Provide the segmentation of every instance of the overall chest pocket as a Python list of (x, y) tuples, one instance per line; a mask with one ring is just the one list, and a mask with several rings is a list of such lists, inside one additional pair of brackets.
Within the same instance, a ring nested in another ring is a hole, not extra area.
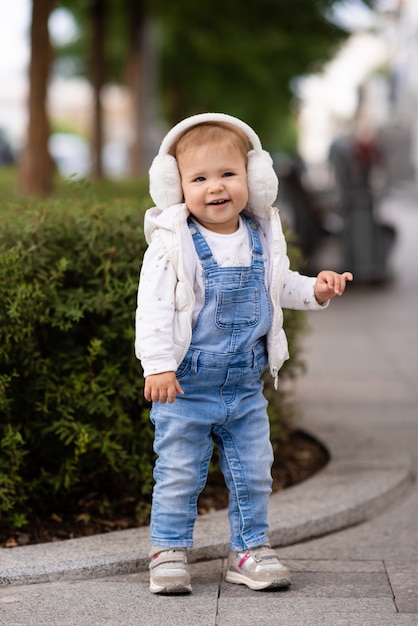
[(253, 287), (246, 287), (235, 289), (219, 290), (217, 294), (217, 302), (215, 322), (218, 328), (230, 330), (238, 330), (254, 326), (260, 321), (260, 297), (259, 288), (255, 286)]

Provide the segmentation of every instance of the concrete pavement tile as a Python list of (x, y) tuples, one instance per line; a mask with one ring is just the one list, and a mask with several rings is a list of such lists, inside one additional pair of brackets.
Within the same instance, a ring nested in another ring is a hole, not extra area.
[(326, 405), (327, 397), (330, 388), (338, 388), (338, 405), (347, 404), (352, 407), (357, 403), (361, 406), (379, 403), (383, 405), (387, 402), (403, 403), (407, 402), (411, 403), (416, 402), (417, 396), (416, 388), (411, 385), (409, 380), (394, 378), (390, 371), (383, 375), (371, 369), (371, 364), (363, 371), (352, 373), (352, 368), (347, 366), (347, 371), (341, 371), (341, 367), (336, 367), (333, 373), (328, 368), (314, 373), (309, 369), (309, 380), (298, 383), (299, 398), (307, 405), (318, 400), (318, 396), (322, 396), (321, 402), (322, 406)]
[(387, 598), (392, 600), (392, 592), (386, 574), (382, 573), (344, 572), (296, 572), (292, 578), (292, 590), (298, 595), (302, 595), (306, 597), (364, 598)]
[(393, 626), (398, 624), (404, 626), (416, 626), (416, 621), (407, 618), (417, 616), (404, 616), (406, 620), (400, 621), (392, 601), (387, 599), (354, 598), (307, 598), (297, 597), (291, 592), (247, 592), (232, 597), (221, 594), (218, 612), (218, 626), (252, 626), (257, 623), (266, 626)]
[[(183, 596), (157, 596), (149, 592), (148, 575), (145, 571), (138, 574), (84, 581), (69, 581), (16, 587), (10, 594), (10, 589), (0, 589), (0, 623), (9, 626), (97, 626), (107, 625), (114, 626), (137, 626), (141, 624), (148, 626), (190, 626), (195, 624), (201, 626), (215, 626), (221, 565), (221, 561), (199, 564), (191, 566), (194, 590), (193, 595)], [(5, 604), (1, 603), (1, 597), (15, 600)]]
[[(393, 591), (395, 598), (395, 603), (400, 613), (413, 613), (418, 614), (418, 562), (416, 561), (406, 561), (400, 562), (388, 561), (386, 564), (387, 572)], [(417, 614), (417, 624), (418, 622), (418, 616)]]
[[(321, 433), (331, 436), (331, 442), (338, 442), (338, 429), (342, 426), (350, 425), (354, 436), (356, 431), (364, 437), (374, 428), (373, 434), (379, 438), (379, 432), (375, 432), (377, 428), (383, 426), (394, 430), (394, 434), (403, 432), (405, 428), (415, 428), (418, 420), (417, 411), (417, 404), (415, 400), (411, 402), (386, 400), (384, 402), (376, 401), (364, 403), (354, 400), (344, 403), (334, 398), (319, 402), (312, 401), (307, 409), (305, 400), (301, 412), (305, 414), (305, 421), (308, 426), (311, 419), (315, 426), (315, 435), (321, 440)], [(397, 449), (392, 441), (392, 450)], [(402, 421), (398, 419), (402, 414)], [(301, 403), (299, 398), (296, 403)], [(384, 432), (380, 438), (384, 438)], [(328, 445), (328, 436), (326, 441)]]
[(386, 569), (383, 561), (352, 561), (330, 560), (302, 560), (282, 559), (283, 563), (289, 568), (291, 572), (321, 572), (348, 573), (352, 572), (363, 573), (385, 573)]
[(283, 604), (266, 608), (266, 601), (264, 601), (264, 609), (249, 603), (241, 603), (237, 602), (225, 606), (221, 600), (218, 616), (218, 626), (250, 626), (261, 624), (265, 626), (417, 626), (416, 615), (402, 615), (394, 613), (380, 602), (364, 600), (347, 600), (336, 602), (310, 599), (305, 602), (295, 602), (290, 605)]

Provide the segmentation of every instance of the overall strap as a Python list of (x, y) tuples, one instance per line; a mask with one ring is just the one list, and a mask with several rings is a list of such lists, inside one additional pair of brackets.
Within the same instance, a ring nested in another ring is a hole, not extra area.
[(264, 266), (263, 253), (263, 248), (259, 231), (259, 227), (256, 221), (247, 216), (243, 215), (244, 222), (246, 223), (248, 229), (250, 241), (253, 263), (260, 264)]
[(188, 224), (190, 232), (192, 236), (195, 247), (197, 254), (203, 265), (204, 269), (208, 269), (210, 267), (219, 267), (205, 239), (196, 225), (191, 219), (190, 215), (188, 218)]

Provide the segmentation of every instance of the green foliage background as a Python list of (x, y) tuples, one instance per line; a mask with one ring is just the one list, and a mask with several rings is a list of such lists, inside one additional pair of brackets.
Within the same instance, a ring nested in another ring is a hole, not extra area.
[(174, 3), (170, 0), (156, 0), (150, 4), (154, 18), (159, 25), (158, 53), (160, 61), (160, 91), (163, 116), (173, 124), (188, 115), (205, 111), (224, 111), (243, 119), (257, 130), (266, 149), (287, 149), (282, 140), (283, 125), (292, 123), (289, 106), (294, 98), (292, 83), (296, 77), (306, 75), (328, 59), (347, 35), (328, 19), (327, 15), (336, 0), (259, 0), (255, 2), (243, 2), (239, 0), (205, 0), (197, 4), (191, 0), (182, 0)]
[[(67, 513), (106, 517), (124, 514), (135, 516), (138, 524), (148, 520), (153, 465), (152, 438), (148, 404), (143, 400), (143, 384), (140, 366), (134, 355), (134, 319), (138, 276), (145, 245), (142, 225), (144, 210), (150, 205), (145, 184), (102, 184), (99, 188), (84, 182), (67, 184), (51, 199), (13, 199), (0, 207), (0, 528), (20, 528), (34, 515), (46, 519), (52, 514), (59, 515)], [(294, 375), (300, 365), (299, 337), (303, 322), (303, 314), (287, 311), (286, 322), (292, 356), (286, 367), (287, 375)], [(285, 417), (275, 404), (271, 417), (273, 427), (277, 427)], [(3, 190), (7, 190), (7, 181), (0, 178)]]
[[(149, 48), (144, 62), (153, 62), (146, 72), (153, 85), (153, 106), (157, 111), (157, 117), (167, 122), (169, 127), (186, 116), (207, 111), (220, 111), (240, 117), (256, 129), (266, 149), (282, 150), (295, 149), (295, 144), (288, 145), (288, 134), (283, 135), (283, 128), (293, 124), (291, 104), (296, 96), (291, 86), (295, 78), (308, 74), (330, 59), (347, 34), (328, 17), (339, 0), (262, 0), (253, 3), (240, 0), (140, 0), (108, 0), (101, 5), (105, 16), (105, 38), (104, 45), (106, 81), (110, 83), (126, 83), (128, 56), (146, 36)], [(73, 15), (78, 27), (78, 36), (70, 44), (58, 46), (55, 51), (55, 71), (64, 75), (89, 75), (91, 4), (80, 0), (60, 0), (57, 6), (64, 7)], [(144, 24), (147, 29), (147, 35), (142, 31)]]

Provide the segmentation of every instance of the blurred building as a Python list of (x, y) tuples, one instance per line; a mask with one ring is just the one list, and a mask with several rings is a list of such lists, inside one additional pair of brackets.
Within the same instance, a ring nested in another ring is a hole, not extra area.
[(418, 2), (414, 0), (396, 0), (392, 19), (385, 31), (385, 36), (391, 47), (391, 88), (390, 95), (392, 115), (394, 119), (410, 138), (410, 155), (416, 179), (418, 176), (418, 41)]
[[(301, 102), (300, 113), (300, 153), (317, 174), (325, 171), (320, 166), (326, 162), (330, 145), (335, 137), (354, 130), (354, 124), (361, 105), (361, 122), (371, 132), (381, 134), (383, 142), (392, 148), (388, 150), (387, 173), (390, 182), (400, 177), (417, 180), (418, 173), (418, 74), (416, 70), (418, 62), (418, 0), (374, 0), (373, 10), (368, 10), (360, 21), (353, 10), (352, 34), (337, 53), (332, 61), (326, 65), (321, 73), (310, 76), (300, 82), (298, 93)], [(350, 6), (359, 5), (354, 1), (344, 3), (346, 27), (350, 19)], [(325, 183), (320, 175), (316, 177), (319, 187)]]

